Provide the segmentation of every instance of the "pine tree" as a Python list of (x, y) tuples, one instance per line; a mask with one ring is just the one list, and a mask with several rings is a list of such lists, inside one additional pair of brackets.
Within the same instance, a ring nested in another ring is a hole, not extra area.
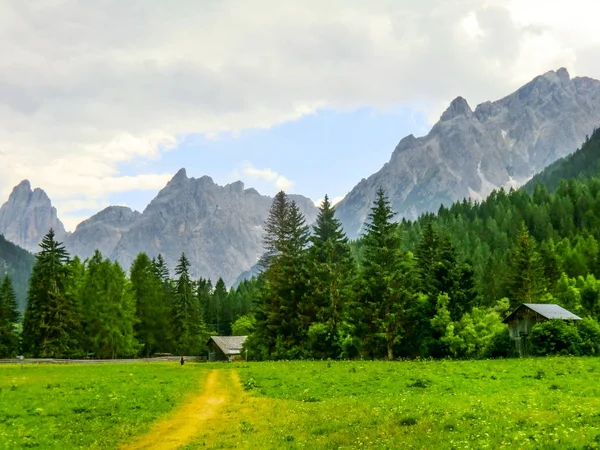
[(213, 314), (212, 293), (213, 289), (211, 280), (209, 279), (200, 278), (197, 283), (196, 288), (196, 293), (198, 300), (201, 313), (208, 331), (211, 333), (217, 333), (216, 323), (216, 319)]
[(163, 280), (160, 276), (160, 272), (145, 253), (140, 253), (133, 262), (130, 272), (131, 285), (136, 305), (136, 315), (137, 319), (135, 329), (137, 338), (142, 346), (142, 353), (147, 356), (160, 352), (169, 352), (171, 348), (170, 310), (164, 294)]
[(368, 219), (364, 241), (364, 259), (362, 269), (362, 291), (353, 311), (358, 334), (362, 344), (363, 352), (370, 356), (376, 356), (381, 343), (389, 360), (394, 359), (394, 345), (399, 342), (402, 336), (402, 326), (406, 319), (406, 295), (404, 271), (404, 256), (401, 249), (401, 240), (397, 224), (392, 221), (394, 214), (383, 190), (379, 189)]
[(216, 330), (219, 335), (229, 335), (231, 330), (232, 316), (231, 306), (229, 302), (229, 298), (226, 286), (222, 278), (219, 278), (212, 293), (211, 304), (214, 310), (214, 316), (216, 320), (215, 327)]
[(24, 317), (23, 332), (23, 346), (25, 352), (37, 357), (58, 357), (73, 356), (79, 354), (81, 350), (77, 337), (79, 336), (79, 322), (75, 302), (66, 294), (69, 284), (70, 270), (67, 264), (69, 259), (68, 255), (62, 243), (56, 241), (54, 232), (51, 228), (40, 244), (41, 250), (36, 256), (36, 262), (29, 282), (28, 301)]
[(534, 239), (530, 236), (527, 228), (524, 222), (522, 222), (520, 232), (517, 238), (517, 242), (508, 258), (508, 276), (506, 284), (507, 295), (510, 301), (510, 305), (513, 309), (523, 303), (539, 303), (545, 291), (545, 285), (544, 270), (541, 259), (536, 249), (536, 245)]
[(335, 216), (335, 211), (326, 195), (322, 204), (319, 209), (319, 213), (313, 228), (313, 234), (310, 239), (312, 246), (308, 249), (307, 262), (307, 270), (310, 281), (310, 285), (303, 301), (302, 310), (305, 326), (308, 330), (313, 356), (330, 357), (338, 357), (341, 351), (340, 338), (340, 329), (346, 308), (346, 304), (353, 294), (352, 287), (355, 266), (348, 241), (340, 222)]
[(206, 335), (206, 330), (200, 311), (198, 299), (195, 294), (194, 285), (189, 275), (189, 262), (186, 256), (182, 253), (175, 271), (177, 278), (175, 282), (173, 319), (175, 347), (180, 354), (196, 354), (203, 348)]
[(19, 352), (19, 337), (16, 331), (15, 327), (19, 318), (19, 313), (17, 307), (17, 302), (11, 279), (8, 275), (5, 275), (0, 288), (0, 358), (14, 357)]
[(306, 282), (305, 271), (305, 251), (308, 240), (308, 226), (294, 201), (290, 202), (284, 192), (276, 194), (266, 222), (264, 244), (266, 251), (260, 263), (265, 269), (260, 275), (262, 286), (255, 312), (257, 327), (254, 340), (256, 347), (251, 351), (255, 354), (276, 358), (293, 358), (302, 354), (305, 335), (300, 314), (300, 304), (305, 291)]
[(81, 287), (80, 296), (81, 311), (83, 317), (84, 345), (86, 350), (101, 358), (114, 358), (118, 356), (132, 356), (137, 353), (139, 346), (134, 337), (135, 309), (135, 302), (126, 275), (119, 265), (104, 258), (97, 249), (91, 259), (87, 262), (84, 281)]

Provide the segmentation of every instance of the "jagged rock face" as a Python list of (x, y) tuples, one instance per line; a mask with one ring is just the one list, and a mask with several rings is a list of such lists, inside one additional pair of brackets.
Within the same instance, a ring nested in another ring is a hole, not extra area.
[(78, 225), (75, 231), (65, 239), (65, 246), (69, 252), (83, 259), (91, 257), (97, 248), (104, 256), (110, 256), (123, 236), (141, 216), (140, 212), (131, 210), (130, 208), (121, 206), (110, 206), (101, 211)]
[(414, 219), (424, 212), (437, 212), (441, 204), (446, 206), (466, 198), (477, 200), (487, 197), (493, 189), (521, 186), (535, 174), (554, 161), (575, 151), (589, 134), (600, 124), (600, 81), (587, 78), (570, 78), (566, 69), (562, 68), (537, 77), (514, 93), (500, 100), (481, 104), (473, 112), (463, 97), (456, 98), (426, 136), (418, 138), (410, 135), (401, 140), (394, 151), (390, 160), (380, 171), (361, 181), (336, 207), (337, 215), (349, 237), (355, 238), (363, 231), (363, 226), (379, 188), (384, 189), (399, 220), (403, 218)]
[[(182, 168), (150, 203), (141, 215), (124, 234), (110, 255), (127, 269), (141, 250), (153, 258), (161, 253), (172, 271), (183, 251), (191, 262), (191, 274), (195, 277), (209, 277), (215, 282), (221, 276), (227, 285), (233, 284), (239, 274), (253, 266), (262, 253), (263, 226), (272, 203), (272, 198), (261, 195), (254, 189), (244, 189), (244, 184), (240, 181), (224, 186), (216, 185), (210, 177), (205, 176), (198, 179), (188, 178)], [(291, 195), (290, 199), (295, 200), (310, 224), (316, 218), (317, 210), (312, 201), (306, 197)]]
[(0, 209), (0, 232), (6, 239), (23, 248), (35, 253), (39, 251), (39, 244), (44, 236), (52, 227), (58, 240), (62, 240), (66, 235), (64, 226), (57, 216), (57, 212), (46, 193), (41, 189), (32, 190), (29, 180), (24, 180), (14, 188), (7, 201)]

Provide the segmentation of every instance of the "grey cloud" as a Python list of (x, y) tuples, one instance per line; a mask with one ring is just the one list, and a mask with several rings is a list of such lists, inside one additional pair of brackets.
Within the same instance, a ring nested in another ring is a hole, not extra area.
[[(83, 154), (83, 147), (103, 145), (124, 132), (140, 138), (158, 131), (173, 135), (271, 125), (299, 116), (297, 110), (321, 105), (345, 110), (360, 106), (387, 107), (411, 102), (436, 105), (462, 94), (472, 104), (504, 94), (536, 74), (538, 62), (518, 59), (524, 43), (532, 33), (546, 32), (543, 27), (516, 25), (502, 1), (470, 0), (446, 2), (435, 0), (410, 1), (383, 0), (370, 2), (341, 0), (296, 2), (220, 0), (187, 1), (137, 0), (101, 0), (90, 2), (72, 0), (28, 2), (5, 0), (0, 7), (0, 131), (4, 144), (16, 150), (23, 165)], [(485, 34), (482, 39), (472, 40), (460, 33), (459, 22), (473, 12)], [(14, 164), (7, 155), (0, 156), (0, 166)]]

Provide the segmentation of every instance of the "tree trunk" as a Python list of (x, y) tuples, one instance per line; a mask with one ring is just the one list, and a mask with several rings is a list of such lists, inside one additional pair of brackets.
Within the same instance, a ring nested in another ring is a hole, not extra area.
[(388, 338), (387, 343), (387, 359), (391, 361), (392, 360), (394, 359), (393, 352), (393, 340)]

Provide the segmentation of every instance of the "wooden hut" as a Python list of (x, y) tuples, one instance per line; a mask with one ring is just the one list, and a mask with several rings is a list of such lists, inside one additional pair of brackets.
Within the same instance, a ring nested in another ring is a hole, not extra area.
[(208, 361), (232, 361), (240, 357), (243, 344), (247, 337), (248, 336), (211, 336), (207, 344), (209, 350), (208, 353)]
[(526, 346), (527, 338), (533, 326), (537, 323), (546, 321), (551, 319), (570, 320), (581, 320), (581, 318), (558, 305), (554, 304), (522, 304), (512, 312), (503, 322), (508, 324), (510, 336), (515, 342), (516, 348), (520, 355), (527, 353)]

